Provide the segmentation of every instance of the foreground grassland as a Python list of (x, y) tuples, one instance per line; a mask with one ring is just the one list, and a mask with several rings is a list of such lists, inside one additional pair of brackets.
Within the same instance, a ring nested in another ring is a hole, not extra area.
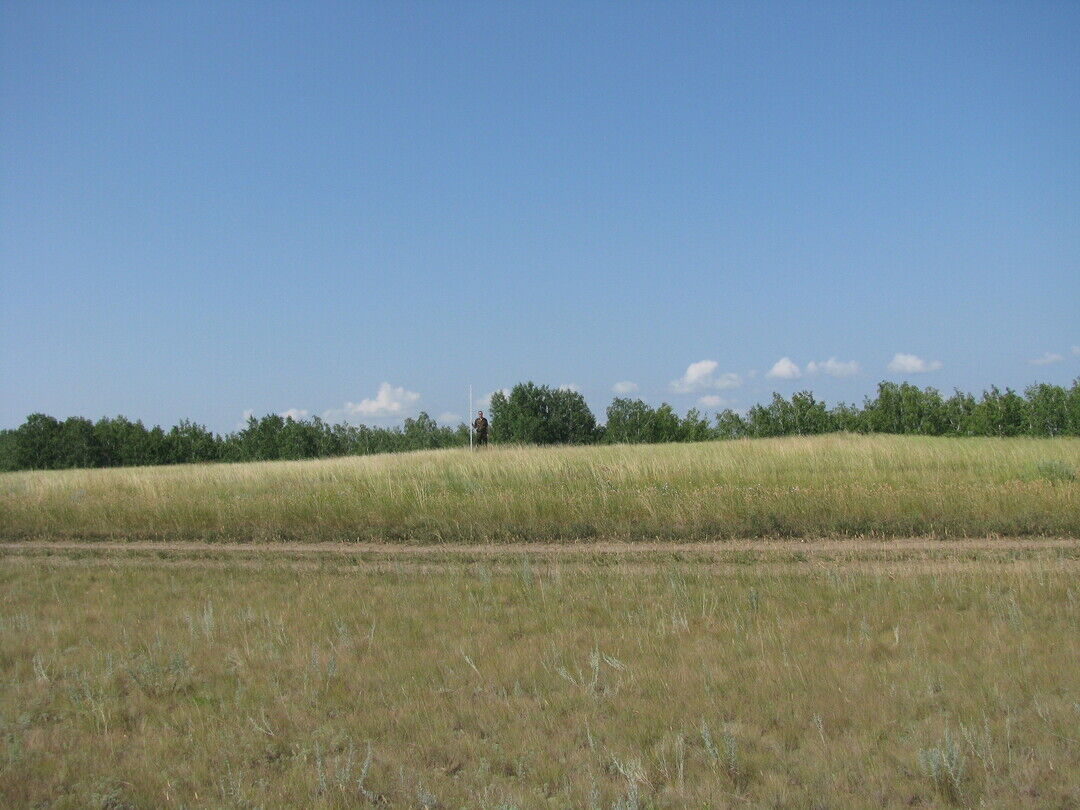
[(742, 537), (1080, 535), (1080, 439), (973, 439), (835, 435), (814, 437), (676, 445), (539, 448), (493, 448), (475, 453), (461, 450), (295, 462), (0, 474), (0, 539), (108, 539), (250, 541), (360, 541), (416, 543), (559, 542), (597, 539), (694, 541)]
[(425, 569), (410, 564), (348, 565), (329, 554), (300, 564), (286, 555), (254, 554), (241, 562), (212, 556), (143, 557), (90, 551), (6, 552), (0, 559), (0, 807), (392, 807), (559, 808), (936, 806), (1075, 807), (1080, 801), (1080, 600), (1076, 553), (1051, 555), (988, 562), (957, 554), (910, 567), (904, 560), (858, 571), (849, 561), (777, 570), (750, 564), (723, 572), (679, 561), (570, 564), (515, 555)]

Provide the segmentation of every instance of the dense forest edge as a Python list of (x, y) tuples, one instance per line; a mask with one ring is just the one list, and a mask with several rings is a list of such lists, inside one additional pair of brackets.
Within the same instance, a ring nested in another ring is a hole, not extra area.
[[(600, 444), (690, 442), (847, 432), (942, 436), (1080, 436), (1080, 381), (1078, 377), (1069, 388), (1045, 383), (1029, 386), (1023, 393), (991, 387), (978, 398), (958, 390), (947, 398), (934, 388), (921, 388), (909, 383), (882, 382), (861, 407), (843, 402), (830, 408), (809, 391), (796, 392), (788, 399), (774, 392), (770, 403), (752, 406), (744, 416), (728, 408), (710, 417), (694, 408), (681, 417), (668, 403), (654, 408), (640, 399), (616, 398), (606, 410), (606, 423), (600, 425), (579, 392), (526, 382), (507, 392), (496, 392), (490, 401), (491, 441), (497, 444)], [(93, 421), (82, 417), (55, 418), (41, 413), (31, 414), (19, 428), (0, 430), (0, 470), (4, 471), (321, 458), (468, 446), (470, 434), (466, 425), (441, 426), (425, 412), (394, 427), (326, 423), (321, 418), (295, 419), (275, 414), (249, 418), (243, 429), (220, 435), (186, 419), (167, 430), (120, 416)]]

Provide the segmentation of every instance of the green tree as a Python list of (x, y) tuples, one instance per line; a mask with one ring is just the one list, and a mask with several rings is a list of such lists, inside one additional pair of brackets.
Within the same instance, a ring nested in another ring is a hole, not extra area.
[(791, 429), (796, 435), (810, 435), (828, 432), (832, 429), (832, 422), (828, 411), (824, 402), (816, 400), (810, 390), (793, 393), (790, 405), (791, 418), (793, 423)]
[(581, 394), (575, 391), (539, 386), (531, 382), (515, 384), (508, 396), (499, 391), (494, 394), (491, 401), (491, 437), (494, 442), (507, 443), (544, 444), (569, 443), (580, 444), (594, 441), (596, 434), (596, 421)]
[[(111, 419), (104, 417), (94, 424), (94, 434), (100, 453), (100, 465), (107, 467), (132, 466), (147, 464), (160, 463), (161, 459), (155, 458), (154, 440), (148, 436), (148, 432), (141, 421), (132, 422), (122, 415)], [(164, 451), (164, 436), (161, 436), (160, 449)]]
[(1009, 387), (1003, 393), (994, 385), (988, 390), (984, 392), (972, 415), (974, 430), (977, 435), (1006, 437), (1020, 435), (1029, 425), (1028, 403)]
[(1080, 378), (1076, 378), (1067, 393), (1066, 400), (1066, 410), (1068, 418), (1068, 432), (1072, 435), (1080, 435)]
[(605, 443), (642, 443), (651, 441), (651, 423), (654, 411), (641, 399), (615, 398), (606, 411), (607, 421), (605, 433)]
[(756, 405), (750, 408), (747, 415), (747, 422), (750, 435), (758, 438), (762, 438), (792, 435), (796, 432), (797, 423), (795, 410), (792, 405), (779, 394), (774, 392), (768, 405)]
[(318, 455), (318, 429), (311, 423), (304, 420), (295, 420), (291, 417), (286, 417), (277, 436), (277, 446), (278, 458), (294, 460), (313, 458)]
[(61, 425), (55, 418), (41, 413), (35, 413), (28, 416), (24, 423), (16, 429), (15, 455), (19, 469), (54, 469), (58, 467), (61, 457)]
[(903, 434), (921, 434), (938, 435), (947, 431), (948, 424), (946, 408), (939, 392), (932, 388), (921, 390), (916, 386), (906, 382), (899, 384), (884, 381), (879, 384), (876, 398), (865, 403), (863, 411), (863, 420), (871, 432)]
[(867, 427), (863, 412), (856, 406), (852, 404), (839, 403), (828, 413), (833, 430), (855, 433), (867, 433)]
[(58, 439), (57, 466), (65, 468), (88, 468), (100, 466), (101, 453), (92, 421), (79, 417), (70, 417), (61, 422)]
[(1068, 432), (1069, 428), (1068, 395), (1065, 389), (1059, 386), (1047, 384), (1036, 384), (1025, 390), (1029, 423), (1028, 430), (1032, 435), (1043, 436), (1056, 436)]
[(19, 469), (18, 449), (17, 442), (18, 438), (16, 429), (0, 429), (0, 471), (13, 471)]
[(167, 463), (192, 463), (216, 461), (220, 456), (220, 442), (215, 435), (203, 426), (184, 419), (170, 429), (165, 438)]
[(680, 428), (681, 440), (687, 442), (697, 442), (709, 440), (715, 437), (707, 418), (696, 409), (691, 408), (681, 422)]
[(665, 402), (652, 412), (649, 427), (649, 441), (653, 443), (663, 443), (680, 441), (682, 437), (682, 421), (671, 405)]
[(974, 415), (977, 404), (975, 398), (970, 394), (955, 390), (954, 394), (946, 400), (943, 407), (946, 430), (950, 435), (967, 436), (975, 435)]
[(596, 421), (582, 394), (576, 391), (564, 388), (558, 389), (549, 389), (550, 407), (549, 405), (550, 421), (548, 432), (551, 443), (570, 444), (591, 444), (596, 438)]
[(415, 419), (407, 418), (404, 424), (404, 440), (407, 450), (433, 449), (446, 446), (447, 442), (444, 429), (440, 428), (434, 419), (422, 410)]
[(721, 439), (732, 439), (745, 438), (748, 434), (748, 426), (741, 416), (732, 409), (726, 409), (716, 415), (716, 435)]
[(249, 461), (262, 460), (275, 460), (281, 458), (280, 439), (285, 426), (285, 419), (278, 414), (267, 414), (261, 418), (249, 417), (244, 428), (236, 434), (241, 460)]

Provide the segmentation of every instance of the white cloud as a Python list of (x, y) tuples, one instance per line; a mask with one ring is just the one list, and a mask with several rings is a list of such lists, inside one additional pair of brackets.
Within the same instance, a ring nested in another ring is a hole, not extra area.
[(705, 389), (714, 389), (723, 390), (740, 386), (742, 381), (738, 374), (729, 372), (717, 375), (716, 371), (718, 363), (712, 360), (703, 360), (690, 364), (681, 378), (671, 382), (671, 389), (677, 393), (692, 393)]
[(628, 381), (620, 381), (613, 384), (612, 391), (616, 394), (624, 395), (639, 391), (639, 387), (636, 382)]
[(254, 416), (254, 409), (245, 409), (242, 414), (240, 422), (237, 423), (237, 429), (244, 429), (247, 425), (248, 420)]
[(563, 384), (558, 386), (558, 390), (572, 392), (579, 392), (580, 390), (576, 384), (572, 383)]
[(304, 409), (291, 408), (279, 414), (282, 418), (289, 419), (298, 420), (306, 418), (309, 414), (309, 410)]
[(375, 397), (362, 399), (359, 403), (347, 402), (341, 409), (329, 410), (324, 414), (324, 418), (344, 417), (378, 418), (406, 416), (420, 398), (420, 394), (406, 390), (404, 387), (396, 387), (384, 381), (379, 387)]
[(835, 377), (843, 377), (852, 376), (858, 373), (860, 369), (859, 363), (855, 361), (839, 361), (835, 357), (831, 357), (827, 360), (822, 362), (816, 362), (812, 361), (808, 363), (806, 369), (807, 373), (812, 375), (820, 372)]
[(708, 395), (698, 398), (698, 404), (707, 408), (719, 408), (727, 405), (728, 401), (717, 395)]
[(461, 423), (462, 419), (460, 415), (452, 412), (445, 412), (440, 414), (439, 414), (436, 421), (445, 425), (456, 425)]
[(1063, 356), (1057, 353), (1047, 352), (1036, 358), (1030, 359), (1028, 363), (1035, 365), (1047, 365), (1060, 362), (1064, 359)]
[(770, 378), (787, 379), (795, 379), (801, 377), (801, 372), (798, 366), (790, 358), (785, 356), (778, 360), (767, 373), (766, 376)]
[(718, 362), (711, 360), (702, 360), (690, 364), (681, 379), (672, 383), (676, 390), (689, 391), (705, 385), (718, 366)]
[(492, 391), (474, 400), (474, 411), (479, 410), (487, 411), (490, 409), (491, 399), (495, 393), (501, 392), (504, 396), (509, 397), (511, 390), (508, 388), (503, 388)]
[(896, 353), (888, 365), (889, 370), (896, 373), (924, 373), (938, 370), (942, 368), (942, 364), (940, 360), (926, 361), (916, 355), (903, 353)]

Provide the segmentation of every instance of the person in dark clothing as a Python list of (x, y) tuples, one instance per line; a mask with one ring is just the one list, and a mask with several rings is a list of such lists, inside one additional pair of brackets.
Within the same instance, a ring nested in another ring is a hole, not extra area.
[(488, 441), (488, 436), (489, 422), (484, 416), (482, 411), (479, 411), (477, 417), (473, 423), (476, 445), (479, 446), (485, 446)]

